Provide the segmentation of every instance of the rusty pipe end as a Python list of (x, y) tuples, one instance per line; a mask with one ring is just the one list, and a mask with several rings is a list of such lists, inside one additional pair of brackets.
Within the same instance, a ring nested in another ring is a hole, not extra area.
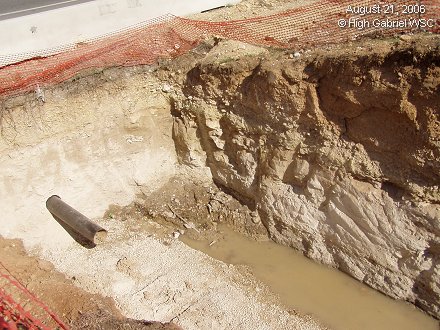
[(48, 207), (48, 203), (49, 203), (51, 199), (56, 198), (61, 199), (61, 197), (57, 195), (53, 195), (49, 197), (46, 201), (46, 207)]
[(106, 240), (108, 232), (104, 229), (101, 230), (97, 231), (94, 236), (94, 243), (96, 244), (100, 244), (104, 242)]
[(95, 223), (78, 211), (73, 208), (62, 200), (59, 195), (53, 195), (46, 200), (46, 207), (55, 219), (68, 231), (70, 229), (74, 231), (75, 235), (79, 235), (83, 238), (94, 244), (102, 243), (105, 239), (107, 235), (107, 231), (99, 225)]

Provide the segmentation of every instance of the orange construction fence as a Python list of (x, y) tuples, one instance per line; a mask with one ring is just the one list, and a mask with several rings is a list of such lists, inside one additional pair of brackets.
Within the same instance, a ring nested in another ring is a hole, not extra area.
[(60, 329), (67, 330), (68, 328), (46, 305), (37, 298), (13, 276), (2, 271), (7, 269), (0, 263), (0, 330), (9, 330), (26, 329), (45, 330)]
[[(440, 30), (440, 0), (401, 0), (392, 2), (371, 0), (319, 0), (307, 5), (264, 17), (257, 17), (248, 19), (222, 22), (200, 21), (168, 15), (151, 20), (120, 32), (78, 44), (57, 48), (57, 54), (43, 57), (37, 57), (0, 67), (0, 96), (9, 96), (42, 88), (67, 80), (84, 69), (151, 64), (161, 58), (172, 58), (180, 55), (197, 46), (201, 41), (214, 35), (228, 39), (233, 39), (252, 44), (289, 49), (311, 48), (326, 44), (347, 42), (367, 36), (388, 36), (406, 32), (424, 31), (437, 34)], [(347, 10), (350, 5), (352, 9), (362, 6), (370, 8), (380, 5), (380, 13), (364, 15)], [(394, 5), (392, 13), (390, 5)], [(9, 60), (13, 60), (13, 56), (9, 56)]]

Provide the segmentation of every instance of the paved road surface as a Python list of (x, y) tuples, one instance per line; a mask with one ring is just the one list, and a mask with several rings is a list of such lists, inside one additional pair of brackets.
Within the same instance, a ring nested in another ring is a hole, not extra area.
[(31, 14), (48, 10), (64, 7), (81, 3), (92, 1), (93, 0), (0, 0), (0, 20), (2, 20)]

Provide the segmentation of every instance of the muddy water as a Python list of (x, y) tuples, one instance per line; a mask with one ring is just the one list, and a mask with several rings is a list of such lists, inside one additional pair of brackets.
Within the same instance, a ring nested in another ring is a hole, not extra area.
[(282, 303), (301, 312), (313, 315), (330, 328), (337, 330), (391, 330), (395, 329), (404, 330), (438, 330), (438, 322), (409, 304), (393, 300), (356, 281), (343, 273), (315, 263), (289, 248), (278, 245), (272, 242), (258, 242), (247, 238), (233, 231), (227, 227), (222, 227), (223, 238), (211, 246), (209, 241), (195, 241), (183, 236), (182, 241), (191, 247), (207, 254), (216, 259), (232, 264), (241, 264), (249, 266), (256, 277), (267, 285), (280, 296)]

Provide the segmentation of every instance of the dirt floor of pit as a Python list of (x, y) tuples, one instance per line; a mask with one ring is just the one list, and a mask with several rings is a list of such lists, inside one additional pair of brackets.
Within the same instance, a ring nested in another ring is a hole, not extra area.
[[(72, 330), (78, 329), (128, 329), (177, 330), (181, 328), (173, 324), (165, 324), (157, 322), (140, 321), (124, 318), (115, 305), (113, 299), (96, 294), (89, 293), (74, 285), (74, 280), (56, 271), (50, 262), (27, 255), (20, 240), (5, 239), (0, 237), (0, 269), (2, 273), (13, 276), (17, 280), (46, 305)], [(26, 301), (16, 301), (26, 307)]]
[[(413, 329), (422, 323), (424, 329), (437, 329), (438, 322), (410, 304), (388, 298), (335, 270), (304, 260), (305, 257), (293, 256), (293, 251), (287, 248), (280, 254), (270, 254), (269, 237), (257, 213), (245, 206), (210, 182), (202, 180), (190, 172), (174, 176), (159, 189), (151, 193), (140, 193), (133, 203), (124, 207), (113, 205), (106, 211), (105, 218), (121, 221), (131, 231), (153, 235), (168, 244), (178, 239), (216, 259), (234, 265), (238, 265), (237, 270), (247, 277), (251, 274), (261, 281), (260, 286), (267, 287), (280, 296), (285, 309), (293, 313), (304, 312), (316, 318), (331, 329), (372, 329)], [(343, 317), (352, 305), (350, 318)], [(225, 239), (233, 231), (235, 239)], [(246, 241), (245, 237), (255, 244), (251, 247)], [(127, 267), (125, 258), (120, 266)], [(283, 299), (289, 295), (295, 299)], [(294, 277), (296, 284), (290, 283)], [(302, 270), (293, 270), (298, 266)], [(283, 248), (273, 243), (277, 248)], [(260, 247), (257, 242), (264, 244)], [(278, 262), (271, 263), (272, 259)]]

